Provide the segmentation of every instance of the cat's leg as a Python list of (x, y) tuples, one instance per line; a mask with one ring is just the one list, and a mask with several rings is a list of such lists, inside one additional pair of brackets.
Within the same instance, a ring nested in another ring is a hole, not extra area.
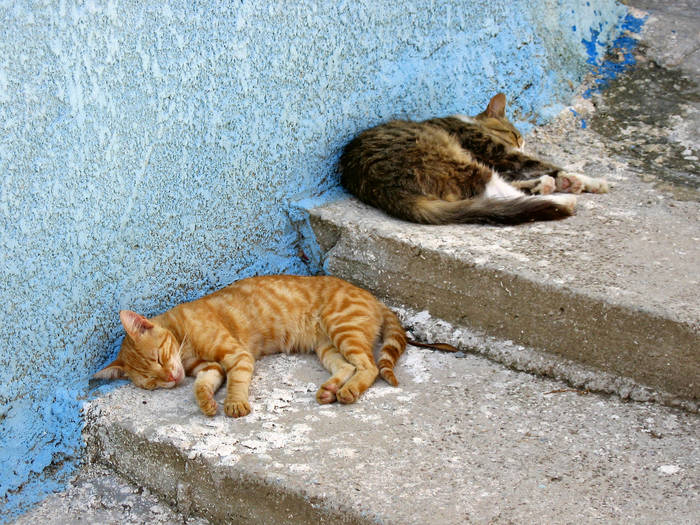
[(218, 410), (218, 406), (214, 398), (215, 394), (222, 384), (226, 376), (223, 368), (219, 363), (211, 362), (203, 362), (192, 371), (192, 375), (195, 375), (194, 392), (195, 398), (202, 412), (208, 416), (214, 416)]
[(233, 417), (241, 417), (250, 413), (251, 409), (248, 399), (249, 395), (249, 388), (254, 368), (254, 356), (240, 345), (233, 345), (226, 350), (217, 352), (220, 357), (218, 360), (221, 364), (226, 372), (227, 386), (227, 393), (224, 404), (224, 410), (227, 415)]
[(347, 361), (328, 338), (324, 342), (318, 345), (315, 351), (324, 367), (332, 374), (330, 379), (325, 382), (317, 392), (316, 397), (317, 401), (321, 404), (331, 403), (336, 401), (336, 395), (338, 391), (348, 380), (355, 373), (356, 368)]
[(355, 367), (355, 372), (336, 393), (337, 400), (342, 403), (353, 403), (373, 384), (379, 374), (373, 355), (373, 342), (379, 330), (378, 326), (372, 327), (358, 319), (355, 323), (329, 327), (328, 334), (334, 345), (348, 362)]
[(527, 190), (532, 194), (538, 194), (545, 195), (553, 193), (556, 189), (556, 182), (554, 178), (548, 175), (543, 175), (537, 178), (525, 180), (516, 180), (509, 183), (516, 188), (523, 190)]
[(577, 194), (582, 192), (599, 193), (607, 193), (609, 189), (608, 183), (603, 179), (598, 179), (579, 174), (570, 173), (558, 167), (540, 160), (518, 151), (512, 151), (490, 162), (494, 169), (506, 180), (510, 181), (513, 186), (520, 189), (527, 190), (532, 194), (547, 194), (557, 191)]
[(492, 158), (482, 160), (488, 165), (498, 172), (502, 178), (520, 189), (526, 189), (533, 193), (552, 193), (555, 189), (554, 179), (562, 169), (518, 150), (510, 149), (499, 153)]

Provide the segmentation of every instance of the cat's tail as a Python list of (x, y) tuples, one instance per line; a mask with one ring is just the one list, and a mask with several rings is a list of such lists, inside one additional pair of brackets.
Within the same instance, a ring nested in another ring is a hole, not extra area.
[(380, 376), (393, 386), (398, 386), (398, 382), (393, 371), (398, 360), (405, 350), (407, 344), (414, 346), (450, 352), (458, 352), (459, 349), (449, 344), (443, 343), (424, 343), (408, 339), (405, 331), (397, 317), (391, 310), (382, 304), (383, 310), (382, 340), (378, 365)]
[(394, 386), (398, 386), (398, 382), (394, 374), (393, 370), (398, 360), (403, 353), (406, 347), (407, 340), (405, 331), (396, 315), (387, 307), (382, 304), (383, 310), (382, 340), (378, 363), (379, 373), (388, 383)]
[(524, 195), (509, 197), (485, 197), (453, 201), (449, 201), (417, 197), (410, 208), (414, 221), (429, 224), (471, 223), (480, 223), (517, 224), (534, 221), (558, 220), (571, 216), (574, 212), (576, 197), (569, 195), (529, 196)]

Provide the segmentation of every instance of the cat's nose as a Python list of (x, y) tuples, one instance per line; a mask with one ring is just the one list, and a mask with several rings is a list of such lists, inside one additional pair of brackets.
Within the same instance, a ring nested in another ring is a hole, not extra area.
[(178, 385), (184, 379), (185, 375), (184, 371), (182, 370), (178, 370), (178, 371), (170, 373), (167, 380), (169, 382), (174, 382)]

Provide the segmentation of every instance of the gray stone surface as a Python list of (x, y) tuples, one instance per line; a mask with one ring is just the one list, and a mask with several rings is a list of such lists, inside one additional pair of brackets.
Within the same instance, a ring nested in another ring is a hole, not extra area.
[[(606, 145), (610, 151), (627, 163), (629, 169), (645, 181), (654, 183), (661, 190), (683, 200), (700, 200), (700, 141), (699, 137), (700, 123), (700, 43), (696, 30), (700, 25), (700, 0), (673, 2), (641, 2), (650, 9), (640, 35), (634, 35), (641, 40), (633, 55), (638, 63), (631, 71), (615, 79), (603, 93), (595, 95), (592, 100), (595, 110), (589, 122), (592, 129), (607, 138)], [(633, 13), (640, 18), (645, 16), (632, 8)]]
[(201, 518), (186, 518), (165, 504), (146, 488), (133, 485), (102, 465), (92, 464), (86, 466), (78, 472), (65, 491), (50, 496), (30, 511), (13, 521), (13, 525), (81, 525), (85, 524), (114, 525), (204, 525), (209, 522)]
[(118, 472), (157, 493), (186, 515), (198, 514), (218, 523), (383, 523), (387, 524), (540, 523), (697, 523), (700, 518), (700, 456), (698, 415), (654, 404), (626, 403), (616, 398), (576, 392), (563, 383), (509, 370), (478, 355), (442, 353), (411, 348), (397, 367), (398, 389), (379, 381), (354, 405), (317, 405), (313, 393), (327, 375), (314, 356), (272, 356), (259, 361), (251, 392), (252, 415), (236, 420), (220, 415), (209, 419), (198, 412), (189, 382), (178, 389), (147, 392), (128, 385), (90, 404), (86, 411), (86, 440), (94, 459), (104, 461)]
[(700, 27), (700, 0), (675, 0), (671, 2), (660, 0), (622, 0), (624, 4), (642, 11), (649, 16), (643, 30), (644, 44), (648, 51), (647, 56), (666, 69), (682, 69), (696, 81), (700, 80), (700, 40), (698, 36), (698, 27)]

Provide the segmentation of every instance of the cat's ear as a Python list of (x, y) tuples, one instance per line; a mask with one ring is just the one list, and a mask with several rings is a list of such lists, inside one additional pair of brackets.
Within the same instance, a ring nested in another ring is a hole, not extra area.
[(122, 324), (126, 332), (131, 338), (135, 340), (154, 327), (153, 323), (143, 316), (132, 311), (128, 310), (122, 310), (119, 314)]
[(495, 118), (505, 118), (506, 97), (503, 93), (499, 93), (491, 99), (485, 112), (488, 117)]
[(123, 366), (120, 360), (118, 358), (104, 368), (93, 375), (93, 379), (114, 379), (125, 378), (126, 374)]

